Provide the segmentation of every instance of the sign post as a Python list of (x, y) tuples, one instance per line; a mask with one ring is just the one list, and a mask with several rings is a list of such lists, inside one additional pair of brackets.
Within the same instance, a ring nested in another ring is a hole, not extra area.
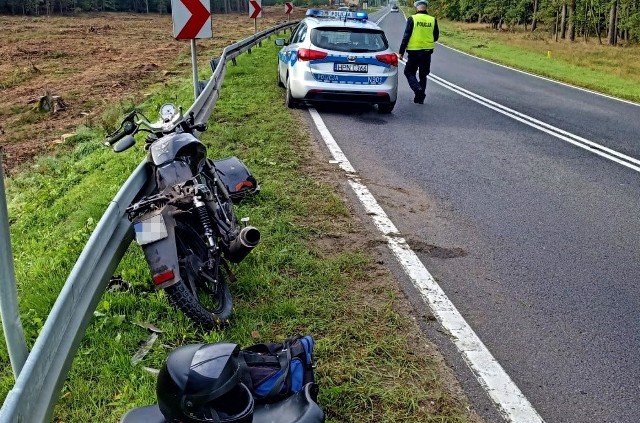
[(194, 94), (196, 99), (200, 92), (200, 88), (198, 78), (196, 39), (207, 38), (212, 38), (212, 31), (210, 7), (210, 0), (172, 0), (173, 36), (178, 40), (191, 40), (191, 49), (193, 74)]
[(249, 0), (249, 17), (254, 20), (254, 30), (257, 34), (257, 18), (262, 18), (262, 0)]
[(290, 19), (291, 13), (294, 7), (292, 2), (285, 2), (284, 7), (285, 5), (285, 13), (287, 16), (287, 20), (289, 23)]

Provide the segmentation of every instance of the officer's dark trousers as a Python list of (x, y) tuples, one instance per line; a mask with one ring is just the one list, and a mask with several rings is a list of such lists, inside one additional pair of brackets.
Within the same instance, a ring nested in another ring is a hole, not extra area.
[[(404, 72), (410, 86), (414, 93), (425, 93), (427, 82), (427, 76), (430, 72), (431, 57), (433, 50), (408, 50), (407, 53), (408, 57)], [(416, 71), (418, 73), (419, 81), (416, 77)]]

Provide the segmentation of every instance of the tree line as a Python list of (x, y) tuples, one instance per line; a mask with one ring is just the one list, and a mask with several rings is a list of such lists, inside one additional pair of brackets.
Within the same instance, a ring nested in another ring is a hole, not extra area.
[[(68, 14), (83, 12), (97, 12), (110, 11), (144, 13), (171, 13), (171, 0), (0, 0), (0, 13), (5, 14), (37, 15)], [(248, 11), (248, 0), (210, 0), (212, 13), (244, 13)], [(262, 0), (263, 6), (282, 4), (284, 0)]]
[(599, 43), (607, 42), (611, 45), (615, 45), (621, 40), (628, 42), (640, 42), (640, 0), (431, 0), (430, 5), (430, 12), (439, 16), (458, 21), (485, 23), (490, 23), (494, 29), (512, 29), (517, 26), (522, 26), (525, 30), (532, 31), (546, 30), (556, 39), (568, 39), (572, 41), (579, 39), (587, 40), (591, 37), (597, 37)]

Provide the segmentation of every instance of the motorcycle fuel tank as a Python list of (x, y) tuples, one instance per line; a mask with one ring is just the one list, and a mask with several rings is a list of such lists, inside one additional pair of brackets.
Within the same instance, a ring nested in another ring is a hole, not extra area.
[(206, 148), (196, 137), (188, 133), (173, 133), (164, 136), (153, 143), (150, 148), (151, 157), (155, 165), (158, 166), (173, 160), (180, 154), (181, 150), (188, 148), (196, 150), (191, 154), (195, 153), (198, 157), (198, 161), (206, 156)]

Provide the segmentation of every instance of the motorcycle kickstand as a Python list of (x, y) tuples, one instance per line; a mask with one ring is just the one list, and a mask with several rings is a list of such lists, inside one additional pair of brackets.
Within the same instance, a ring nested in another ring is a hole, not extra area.
[(222, 263), (223, 266), (228, 276), (227, 276), (230, 283), (233, 283), (237, 281), (237, 279), (234, 274), (231, 270), (226, 260), (223, 260)]

